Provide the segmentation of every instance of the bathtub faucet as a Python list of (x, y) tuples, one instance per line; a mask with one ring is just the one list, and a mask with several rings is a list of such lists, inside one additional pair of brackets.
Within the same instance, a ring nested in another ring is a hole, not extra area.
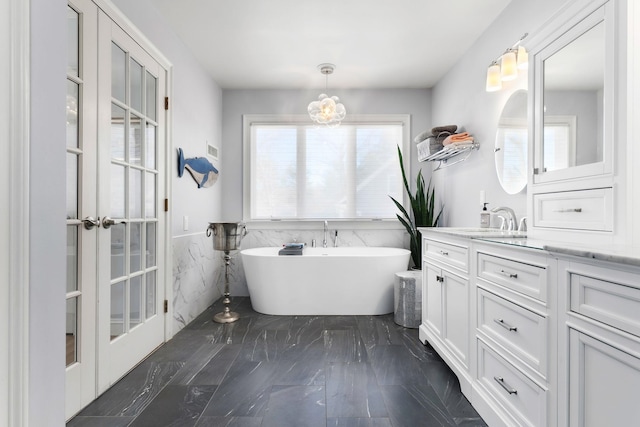
[(323, 248), (327, 248), (327, 246), (328, 238), (327, 240), (328, 234), (328, 222), (326, 219), (324, 222), (324, 235), (323, 244)]

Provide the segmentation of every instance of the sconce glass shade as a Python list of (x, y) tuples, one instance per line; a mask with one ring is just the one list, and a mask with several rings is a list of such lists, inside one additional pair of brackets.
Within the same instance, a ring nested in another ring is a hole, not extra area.
[(528, 53), (526, 49), (522, 46), (518, 46), (517, 57), (517, 68), (522, 70), (527, 69), (528, 69)]
[(487, 72), (486, 83), (486, 91), (491, 92), (500, 90), (502, 87), (501, 75), (500, 71), (500, 67), (498, 63), (494, 61), (488, 68)]
[(517, 77), (517, 66), (516, 53), (515, 49), (509, 49), (502, 55), (501, 60), (501, 77), (502, 81), (506, 81), (515, 80)]

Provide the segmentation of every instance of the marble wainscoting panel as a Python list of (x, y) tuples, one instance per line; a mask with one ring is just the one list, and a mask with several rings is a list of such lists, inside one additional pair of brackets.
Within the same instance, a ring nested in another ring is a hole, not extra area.
[(222, 252), (214, 251), (212, 239), (203, 233), (173, 238), (172, 242), (173, 248), (173, 293), (172, 297), (173, 319), (173, 330), (176, 334), (221, 296), (224, 288), (224, 263), (222, 259)]
[[(242, 241), (242, 249), (261, 247), (281, 247), (284, 243), (299, 242), (310, 245), (314, 238), (318, 247), (322, 246), (324, 235), (322, 230), (289, 230), (255, 229), (251, 228)], [(391, 230), (387, 229), (370, 229), (354, 230), (338, 229), (338, 246), (358, 247), (364, 246), (409, 248), (409, 241), (407, 233), (402, 229)], [(230, 269), (230, 292), (232, 296), (249, 296), (240, 253), (232, 253), (233, 259)], [(328, 246), (334, 246), (334, 238), (335, 228), (332, 228), (330, 222), (328, 242)]]

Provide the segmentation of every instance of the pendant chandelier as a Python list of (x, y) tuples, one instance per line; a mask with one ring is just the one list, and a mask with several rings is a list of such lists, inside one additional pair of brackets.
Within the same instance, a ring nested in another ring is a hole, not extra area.
[[(337, 127), (346, 115), (346, 109), (337, 96), (333, 96), (329, 97), (325, 92), (319, 95), (318, 100), (311, 102), (308, 106), (308, 112), (312, 120), (318, 124), (323, 124), (329, 127)], [(335, 66), (332, 64), (325, 63), (319, 65), (318, 68), (323, 75), (325, 75), (325, 91), (328, 91), (328, 75), (333, 73)]]

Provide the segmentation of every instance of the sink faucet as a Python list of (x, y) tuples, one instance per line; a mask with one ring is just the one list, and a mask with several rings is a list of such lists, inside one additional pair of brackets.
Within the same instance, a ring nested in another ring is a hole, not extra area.
[(327, 248), (328, 236), (328, 222), (326, 219), (324, 222), (324, 235), (323, 244), (323, 248)]
[(504, 227), (504, 223), (501, 227), (501, 229), (505, 229), (509, 231), (514, 231), (516, 226), (517, 221), (515, 212), (510, 208), (508, 207), (497, 207), (493, 209), (490, 211), (495, 213), (500, 212), (504, 212), (508, 215), (508, 219), (506, 227)]

